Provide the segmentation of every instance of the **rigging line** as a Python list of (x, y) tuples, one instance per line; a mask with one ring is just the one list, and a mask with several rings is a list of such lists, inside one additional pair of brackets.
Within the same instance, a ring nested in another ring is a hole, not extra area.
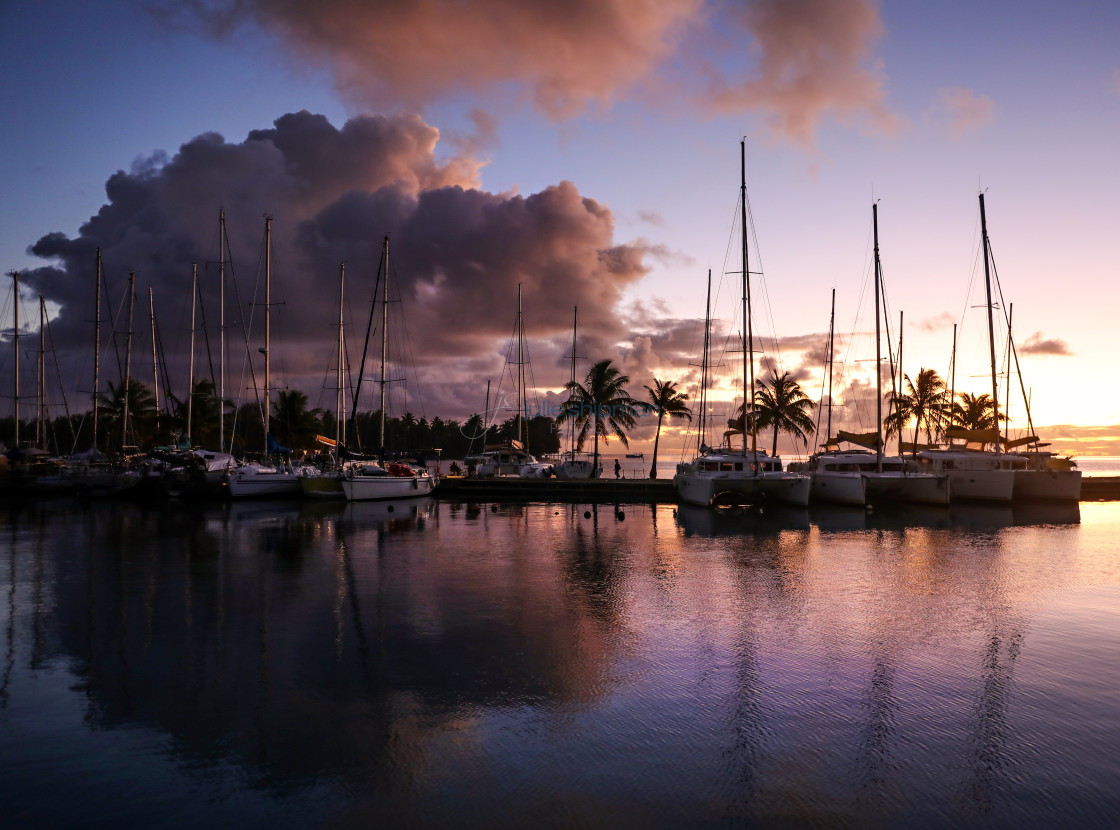
[[(212, 387), (213, 391), (212, 396), (216, 396), (216, 391), (218, 387), (206, 319), (205, 312), (205, 305), (201, 288), (199, 288), (196, 300), (198, 304), (201, 325)], [(189, 381), (189, 394), (193, 394), (193, 377)]]
[(74, 429), (74, 427), (66, 396), (65, 388), (62, 381), (62, 374), (58, 359), (57, 350), (55, 346), (49, 318), (45, 322), (46, 339), (50, 342), (50, 350), (55, 368), (56, 377), (58, 381), (60, 395), (66, 419), (71, 431), (73, 442), (73, 447), (76, 448), (77, 442), (77, 434)]
[(164, 390), (166, 411), (169, 416), (173, 416), (174, 414), (171, 409), (173, 384), (172, 384), (164, 347), (161, 328), (158, 319), (158, 315), (153, 314), (153, 319), (155, 326), (155, 336), (157, 345), (158, 363), (162, 370), (162, 383)]
[[(368, 353), (370, 338), (374, 330), (374, 317), (382, 280), (385, 255), (379, 257), (373, 292), (370, 301), (370, 309), (362, 354), (358, 367), (357, 380), (355, 384), (351, 410), (356, 420), (360, 393), (364, 378), (364, 371)], [(355, 439), (360, 450), (361, 445), (357, 433), (355, 420)], [(384, 435), (381, 440), (384, 444)], [(384, 277), (387, 279), (387, 273)]]
[[(759, 284), (762, 291), (762, 299), (766, 312), (766, 318), (769, 323), (775, 356), (779, 369), (785, 371), (783, 363), (776, 325), (773, 314), (773, 306), (770, 300), (768, 287), (765, 277), (765, 270), (762, 263), (761, 249), (754, 221), (748, 193), (746, 205), (749, 223), (750, 236), (754, 240), (755, 258), (757, 265), (757, 270), (756, 274), (759, 278)], [(765, 355), (765, 347), (762, 351)]]
[[(262, 425), (264, 420), (263, 406), (253, 364), (251, 348), (249, 341), (249, 336), (251, 332), (255, 313), (255, 303), (249, 302), (249, 314), (245, 315), (241, 303), (240, 293), (235, 281), (234, 287), (239, 316), (243, 321), (248, 316), (248, 326), (242, 325), (245, 354), (239, 382), (238, 403), (234, 416), (233, 430), (236, 434), (237, 421), (241, 407), (240, 403), (241, 394), (244, 390), (244, 378), (247, 366), (258, 411), (261, 415)], [(259, 288), (265, 253), (265, 242), (262, 238), (258, 261), (257, 274), (252, 299), (256, 298)]]
[(415, 387), (421, 411), (421, 417), (426, 417), (426, 407), (424, 402), (422, 389), (409, 334), (405, 312), (405, 305), (401, 299), (400, 281), (395, 275), (399, 273), (395, 259), (391, 266), (393, 273), (393, 279), (390, 285), (391, 290), (396, 285), (397, 301), (399, 308), (398, 315), (400, 319), (399, 332), (406, 348), (398, 351), (399, 355), (407, 353), (412, 370), (411, 376)]

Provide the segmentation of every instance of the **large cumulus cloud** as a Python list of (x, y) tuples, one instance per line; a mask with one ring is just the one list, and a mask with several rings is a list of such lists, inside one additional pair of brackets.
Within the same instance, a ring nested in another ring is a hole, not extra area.
[[(362, 338), (384, 235), (389, 234), (394, 291), (410, 333), (410, 362), (431, 386), (430, 408), (457, 415), (473, 407), (464, 398), (481, 398), (486, 376), (501, 371), (503, 344), (513, 327), (520, 284), (527, 332), (546, 345), (570, 337), (571, 306), (580, 305), (581, 329), (600, 343), (617, 343), (627, 335), (615, 312), (623, 290), (647, 271), (642, 243), (615, 243), (611, 210), (564, 181), (528, 196), (489, 193), (478, 188), (478, 163), (464, 157), (436, 160), (437, 130), (415, 116), (360, 116), (337, 128), (322, 116), (301, 112), (279, 117), (271, 129), (253, 131), (239, 143), (208, 132), (188, 142), (172, 157), (153, 156), (108, 179), (106, 202), (73, 239), (57, 233), (42, 237), (31, 250), (53, 264), (25, 274), (25, 283), (61, 310), (52, 324), (52, 337), (60, 351), (91, 351), (95, 249), (103, 251), (109, 305), (121, 312), (127, 271), (134, 271), (142, 298), (151, 285), (165, 349), (185, 388), (184, 365), (189, 326), (191, 262), (197, 262), (208, 330), (198, 329), (215, 343), (218, 301), (216, 226), (219, 206), (224, 208), (241, 305), (227, 294), (227, 319), (235, 345), (242, 321), (257, 317), (250, 349), (233, 345), (230, 367), (240, 366), (260, 341), (262, 215), (272, 215), (273, 369), (315, 400), (334, 347), (339, 265), (346, 261), (351, 343)], [(146, 330), (147, 312), (138, 316), (133, 330)], [(565, 377), (540, 379), (561, 384)]]

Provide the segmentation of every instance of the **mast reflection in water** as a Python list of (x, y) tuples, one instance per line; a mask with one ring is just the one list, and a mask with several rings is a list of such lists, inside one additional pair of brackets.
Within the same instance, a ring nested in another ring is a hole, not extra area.
[(712, 511), (662, 505), (453, 504), (428, 499), (394, 503), (177, 505), (156, 508), (77, 502), (8, 505), (0, 515), (0, 778), (5, 826), (700, 827), (799, 822), (1006, 826), (1108, 823), (1120, 811), (1115, 746), (1120, 745), (1120, 564), (1113, 547), (1120, 529), (1120, 503), (1047, 510), (952, 509), (900, 515), (844, 511)]

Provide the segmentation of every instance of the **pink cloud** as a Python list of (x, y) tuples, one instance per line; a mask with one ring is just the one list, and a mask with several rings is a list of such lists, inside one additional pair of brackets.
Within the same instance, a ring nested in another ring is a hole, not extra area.
[(888, 109), (882, 67), (878, 63), (867, 68), (871, 46), (884, 32), (876, 4), (868, 0), (760, 0), (749, 4), (737, 13), (742, 26), (753, 36), (759, 57), (757, 78), (738, 84), (729, 84), (720, 76), (713, 81), (710, 97), (712, 105), (722, 112), (756, 108), (768, 113), (768, 122), (773, 135), (810, 146), (822, 121), (832, 113), (843, 122), (859, 122), (874, 132), (893, 134), (905, 126), (905, 120)]
[(1022, 354), (1064, 356), (1071, 356), (1073, 353), (1065, 342), (1059, 339), (1044, 339), (1041, 332), (1035, 332), (1026, 339), (1023, 343), (1018, 346), (1018, 352)]
[[(884, 31), (875, 0), (691, 0), (492, 0), (483, 6), (451, 0), (385, 5), (344, 0), (181, 0), (175, 4), (162, 0), (155, 3), (166, 23), (201, 20), (216, 35), (229, 36), (247, 24), (277, 35), (293, 62), (329, 70), (342, 94), (361, 107), (419, 109), (435, 101), (461, 95), (508, 100), (511, 92), (526, 96), (538, 110), (559, 121), (597, 107), (607, 108), (625, 96), (640, 95), (665, 107), (695, 106), (707, 113), (755, 111), (763, 113), (774, 136), (811, 147), (820, 124), (830, 117), (877, 132), (892, 133), (905, 123), (887, 108), (883, 68), (872, 59), (871, 48)], [(754, 41), (752, 60), (742, 61), (742, 43)]]
[(968, 132), (974, 132), (992, 122), (997, 111), (995, 103), (988, 96), (978, 95), (971, 90), (958, 87), (946, 87), (939, 90), (937, 100), (928, 113), (937, 118), (947, 120), (950, 133), (954, 139), (958, 139)]

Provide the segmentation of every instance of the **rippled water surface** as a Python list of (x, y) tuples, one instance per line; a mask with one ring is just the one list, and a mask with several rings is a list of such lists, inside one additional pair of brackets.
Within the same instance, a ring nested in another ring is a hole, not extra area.
[(0, 508), (0, 789), (4, 827), (728, 827), (817, 823), (828, 826), (1111, 826), (1120, 811), (1120, 598), (1120, 503), (1020, 510), (968, 509), (877, 515), (847, 512), (715, 513), (663, 505), (467, 505), (427, 500), (390, 504), (142, 507), (64, 502)]

